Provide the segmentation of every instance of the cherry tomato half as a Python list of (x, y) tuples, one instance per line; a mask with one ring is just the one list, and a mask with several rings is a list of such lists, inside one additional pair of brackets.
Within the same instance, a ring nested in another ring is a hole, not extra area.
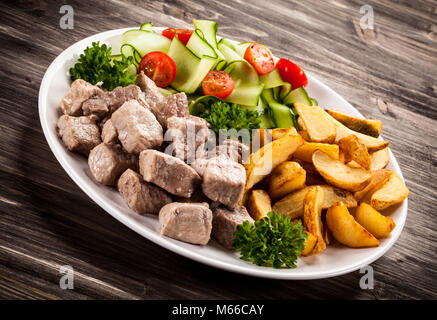
[(303, 86), (307, 86), (308, 82), (305, 72), (297, 65), (291, 61), (286, 59), (281, 58), (277, 63), (276, 66), (283, 81), (287, 82), (291, 84), (293, 89)]
[(229, 96), (232, 92), (234, 88), (234, 81), (232, 77), (227, 73), (223, 71), (211, 70), (205, 77), (202, 82), (202, 89), (205, 95), (213, 95), (221, 99), (224, 99)]
[(264, 46), (256, 42), (252, 42), (245, 51), (244, 58), (246, 60), (255, 68), (259, 75), (263, 75), (271, 72), (274, 68), (274, 62), (273, 57), (269, 50)]
[(193, 32), (193, 30), (183, 29), (169, 28), (162, 31), (162, 35), (172, 40), (176, 34), (178, 35), (178, 39), (185, 45), (186, 45), (190, 38)]
[(174, 80), (176, 76), (176, 66), (174, 61), (166, 54), (162, 52), (157, 51), (153, 51), (145, 55), (140, 62), (138, 72), (144, 71), (142, 72), (154, 81), (157, 86), (163, 88), (169, 86)]

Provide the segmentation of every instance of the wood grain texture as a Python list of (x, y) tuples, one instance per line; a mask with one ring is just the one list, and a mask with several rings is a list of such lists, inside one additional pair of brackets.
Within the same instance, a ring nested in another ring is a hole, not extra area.
[[(436, 276), (437, 150), (437, 1), (369, 0), (375, 12), (375, 29), (371, 31), (359, 28), (360, 8), (366, 2), (357, 0), (307, 1), (265, 0), (243, 1), (206, 0), (142, 1), (67, 1), (74, 9), (74, 30), (59, 29), (59, 8), (65, 1), (30, 1), (2, 2), (0, 16), (0, 180), (0, 298), (15, 299), (244, 299), (342, 298), (355, 299), (406, 299), (437, 298)], [(57, 162), (46, 143), (39, 123), (37, 101), (40, 82), (51, 61), (68, 46), (92, 34), (112, 29), (138, 25), (151, 20), (156, 26), (189, 27), (193, 17), (217, 20), (220, 24), (220, 35), (235, 39), (254, 40), (267, 44), (277, 56), (289, 57), (339, 93), (366, 115), (384, 121), (383, 136), (391, 142), (391, 148), (398, 160), (410, 191), (408, 218), (403, 233), (392, 249), (373, 264), (375, 275), (374, 290), (360, 290), (359, 285), (360, 273), (356, 272), (335, 278), (313, 281), (278, 281), (252, 278), (217, 270), (176, 255), (144, 239), (118, 222), (90, 200), (72, 181)], [(75, 290), (59, 289), (60, 265), (72, 265), (76, 271)]]

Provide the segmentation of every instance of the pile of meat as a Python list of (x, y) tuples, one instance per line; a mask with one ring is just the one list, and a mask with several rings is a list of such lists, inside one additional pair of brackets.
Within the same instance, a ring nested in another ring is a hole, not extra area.
[(115, 88), (112, 92), (105, 91), (80, 79), (74, 81), (61, 102), (62, 114), (57, 123), (59, 137), (69, 150), (87, 156), (91, 173), (98, 182), (108, 186), (115, 186), (131, 209), (140, 214), (150, 213), (159, 215), (159, 222), (162, 234), (186, 242), (203, 245), (207, 244), (212, 234), (218, 242), (227, 248), (232, 248), (233, 236), (238, 225), (246, 220), (254, 222), (244, 207), (238, 205), (243, 195), (246, 176), (245, 170), (241, 163), (249, 152), (248, 147), (235, 140), (227, 139), (216, 145), (215, 136), (212, 142), (208, 123), (203, 119), (189, 115), (187, 98), (184, 92), (164, 97), (153, 81), (142, 73), (137, 76), (136, 85)]

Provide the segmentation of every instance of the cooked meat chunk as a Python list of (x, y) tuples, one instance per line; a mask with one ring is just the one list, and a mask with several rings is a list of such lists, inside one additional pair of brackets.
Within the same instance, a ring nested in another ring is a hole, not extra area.
[(57, 124), (58, 130), (58, 134), (62, 139), (66, 147), (71, 151), (80, 153), (87, 156), (91, 150), (100, 143), (100, 132), (99, 128), (93, 120), (88, 117), (82, 116), (78, 117), (74, 117), (66, 115), (62, 115), (58, 120)]
[(200, 188), (196, 189), (190, 198), (187, 198), (175, 196), (173, 197), (175, 202), (194, 203), (203, 203), (207, 205), (209, 205), (210, 202), (211, 204), (211, 200), (204, 195)]
[(250, 223), (254, 223), (254, 221), (247, 211), (245, 207), (239, 206), (232, 210), (220, 206), (214, 209), (213, 220), (213, 229), (212, 234), (215, 239), (223, 246), (228, 249), (233, 249), (233, 244), (234, 234), (237, 229), (237, 226), (241, 224), (246, 220), (250, 222)]
[(109, 92), (105, 91), (91, 98), (84, 102), (82, 107), (84, 115), (95, 115), (101, 119), (102, 118), (109, 114), (109, 115), (116, 111), (119, 108), (126, 102), (130, 100), (136, 100), (144, 107), (148, 108), (148, 106), (144, 99), (144, 93), (142, 93), (139, 87), (135, 85), (130, 85), (126, 87), (116, 87), (113, 91)]
[(236, 162), (240, 163), (244, 163), (248, 157), (250, 153), (250, 150), (248, 146), (236, 140), (230, 139), (226, 139), (218, 146), (216, 148), (217, 155), (226, 155), (231, 159)]
[(137, 165), (137, 159), (134, 155), (130, 155), (124, 152), (123, 151), (120, 145), (111, 145), (102, 143), (91, 150), (88, 160), (88, 162), (91, 172), (97, 181), (106, 185), (114, 185), (119, 176), (128, 168), (136, 169)]
[(158, 120), (164, 128), (167, 128), (167, 122), (169, 118), (174, 117), (185, 117), (189, 116), (188, 103), (187, 97), (184, 91), (176, 94), (170, 95), (161, 100), (156, 104), (156, 108), (151, 107), (152, 113), (153, 111)]
[(156, 85), (153, 80), (146, 76), (142, 70), (137, 76), (136, 81), (136, 85), (144, 92), (147, 103), (152, 105), (157, 103), (165, 98), (159, 90), (159, 89)]
[(74, 116), (78, 116), (82, 114), (82, 104), (87, 100), (93, 96), (104, 92), (99, 88), (81, 79), (76, 79), (71, 85), (69, 89), (61, 101), (61, 106), (63, 113), (69, 115)]
[(196, 159), (196, 152), (199, 147), (203, 145), (208, 138), (209, 134), (209, 126), (207, 121), (199, 117), (189, 115), (186, 117), (178, 117), (174, 116), (168, 119), (167, 124), (168, 130), (166, 131), (165, 138), (166, 141), (171, 141), (171, 145), (173, 149), (173, 155), (190, 163)]
[(162, 95), (155, 83), (142, 72), (137, 77), (136, 84), (144, 91), (146, 103), (149, 105), (150, 109), (165, 130), (167, 127), (167, 121), (171, 116), (184, 117), (189, 116), (188, 105), (188, 101), (185, 93), (183, 92), (165, 97)]
[(243, 194), (246, 177), (246, 171), (242, 165), (231, 160), (225, 156), (220, 156), (209, 160), (204, 171), (203, 176), (202, 189), (204, 194), (210, 199), (224, 204), (230, 208), (236, 207), (242, 198)]
[(144, 181), (140, 175), (131, 169), (127, 169), (120, 177), (117, 184), (118, 189), (128, 205), (132, 210), (140, 214), (151, 213), (158, 214), (162, 207), (172, 202), (170, 195), (160, 188), (150, 183)]
[(117, 132), (115, 129), (115, 128), (112, 123), (111, 119), (107, 119), (109, 120), (106, 120), (104, 124), (103, 124), (101, 136), (104, 143), (111, 144), (115, 144), (119, 142), (118, 139)]
[(208, 162), (209, 160), (210, 159), (203, 158), (199, 158), (195, 160), (194, 160), (190, 165), (198, 174), (202, 178)]
[(207, 205), (199, 203), (182, 203), (174, 202), (163, 207), (159, 213), (159, 222), (161, 230), (161, 234), (175, 239), (194, 244), (206, 245), (210, 238), (212, 226), (212, 212)]
[(141, 173), (145, 181), (154, 183), (172, 194), (186, 198), (190, 198), (201, 181), (200, 177), (195, 170), (181, 160), (165, 153), (154, 150), (145, 150), (140, 153), (140, 160), (139, 164)]
[(112, 114), (111, 121), (118, 134), (118, 137), (123, 147), (127, 152), (137, 154), (146, 149), (153, 148), (158, 148), (163, 143), (163, 131), (161, 126), (158, 122), (155, 117), (148, 109), (141, 106), (137, 100), (130, 100)]

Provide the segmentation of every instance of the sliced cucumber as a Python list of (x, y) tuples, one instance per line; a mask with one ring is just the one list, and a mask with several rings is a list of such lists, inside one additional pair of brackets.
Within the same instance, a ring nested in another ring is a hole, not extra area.
[(171, 43), (171, 40), (157, 33), (152, 31), (140, 30), (129, 30), (122, 34), (122, 45), (121, 52), (127, 56), (133, 55), (136, 50), (139, 54), (142, 57), (148, 53), (154, 51), (161, 51), (167, 53)]
[(232, 41), (226, 38), (222, 38), (218, 41), (218, 45), (221, 44), (223, 44), (227, 46), (233, 50), (235, 51), (235, 43)]
[(216, 62), (216, 58), (210, 57), (205, 55), (199, 58), (181, 42), (178, 38), (174, 36), (167, 54), (172, 58), (176, 65), (177, 72), (176, 77), (171, 86), (177, 90), (186, 92), (187, 94), (194, 93), (200, 85), (203, 79)]
[(218, 45), (216, 37), (216, 35), (218, 28), (218, 23), (213, 21), (205, 20), (199, 20), (193, 19), (193, 24), (195, 28), (201, 30), (204, 36), (204, 38), (213, 48), (216, 52), (216, 54), (220, 59), (224, 59), (224, 57), (223, 57), (218, 49)]
[(153, 29), (153, 24), (150, 22), (146, 23), (145, 23), (140, 26), (140, 30), (148, 31), (152, 31)]
[(165, 96), (167, 96), (178, 93), (179, 92), (175, 90), (170, 87), (165, 87), (167, 88), (158, 88), (161, 93)]
[(312, 105), (311, 101), (306, 91), (303, 86), (293, 90), (283, 99), (283, 103), (287, 105), (291, 105), (294, 103), (301, 103), (310, 106)]
[(240, 57), (243, 58), (244, 58), (244, 55), (248, 47), (252, 42), (243, 42), (236, 45), (235, 46), (235, 50)]
[(241, 108), (249, 110), (256, 111), (259, 113), (260, 123), (260, 128), (268, 129), (273, 128), (275, 127), (275, 123), (273, 121), (270, 116), (269, 111), (268, 105), (267, 105), (262, 97), (260, 97), (259, 100), (258, 104), (255, 106), (240, 105)]
[(228, 62), (224, 71), (230, 74), (235, 83), (234, 89), (230, 95), (224, 101), (243, 105), (256, 106), (263, 88), (263, 84), (259, 80), (258, 74), (252, 66), (245, 60), (241, 59), (235, 51), (223, 43), (219, 43), (219, 49)]
[(271, 111), (273, 120), (277, 128), (289, 128), (295, 125), (295, 117), (290, 108), (289, 107), (278, 102), (274, 98), (272, 89), (263, 90), (262, 95), (269, 107)]
[(203, 33), (200, 29), (196, 29), (191, 36), (186, 46), (186, 47), (198, 57), (201, 57), (205, 55), (213, 58), (217, 58), (217, 54), (215, 49), (211, 46), (205, 38)]
[(275, 68), (273, 71), (267, 74), (259, 76), (260, 80), (264, 85), (264, 89), (268, 89), (281, 86), (287, 84), (291, 86), (289, 83), (285, 83), (280, 76), (278, 69)]

